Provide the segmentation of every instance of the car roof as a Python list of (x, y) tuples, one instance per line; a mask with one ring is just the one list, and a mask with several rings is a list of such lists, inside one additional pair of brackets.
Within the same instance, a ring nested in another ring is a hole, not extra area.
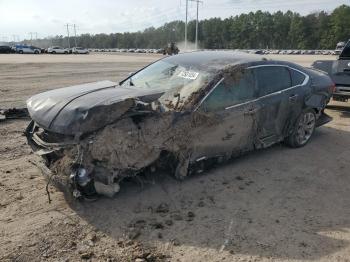
[(237, 51), (197, 51), (193, 52), (183, 53), (173, 56), (170, 56), (162, 60), (170, 63), (177, 64), (187, 67), (201, 68), (210, 70), (220, 70), (228, 66), (232, 66), (241, 64), (245, 64), (257, 62), (266, 61), (266, 58), (260, 55), (248, 54), (243, 52)]

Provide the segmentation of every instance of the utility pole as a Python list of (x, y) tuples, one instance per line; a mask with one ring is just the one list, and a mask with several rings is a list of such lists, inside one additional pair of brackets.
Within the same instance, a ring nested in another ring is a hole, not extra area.
[(13, 42), (16, 43), (17, 42), (16, 39), (18, 39), (18, 35), (12, 35), (13, 39)]
[(69, 25), (67, 22), (66, 27), (67, 31), (68, 43), (68, 48), (70, 48), (70, 44), (69, 31)]
[(30, 38), (30, 44), (32, 45), (33, 36), (34, 32), (29, 32)]
[[(37, 45), (38, 32), (37, 34), (37, 32), (33, 32), (33, 33), (35, 36), (35, 45)], [(32, 41), (31, 44), (32, 46)]]
[(185, 52), (187, 49), (187, 32), (188, 16), (188, 0), (186, 0), (186, 12), (185, 27)]
[(73, 25), (74, 29), (75, 39), (74, 37), (75, 43), (75, 47), (77, 47), (76, 34), (76, 25), (75, 24)]
[(198, 49), (198, 34), (199, 18), (199, 3), (203, 3), (203, 1), (199, 0), (190, 0), (188, 1), (196, 2), (197, 6), (196, 24), (196, 30), (195, 43), (195, 47), (197, 51)]

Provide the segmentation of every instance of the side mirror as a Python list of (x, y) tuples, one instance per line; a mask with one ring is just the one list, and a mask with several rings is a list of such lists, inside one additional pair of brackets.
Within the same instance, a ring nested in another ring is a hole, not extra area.
[(134, 73), (135, 72), (130, 72), (129, 71), (128, 76), (132, 76)]

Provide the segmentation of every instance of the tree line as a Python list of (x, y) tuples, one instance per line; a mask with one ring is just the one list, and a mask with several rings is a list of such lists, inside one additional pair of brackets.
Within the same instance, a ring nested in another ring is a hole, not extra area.
[[(298, 13), (290, 11), (284, 12), (279, 11), (274, 13), (258, 11), (229, 17), (225, 19), (217, 18), (204, 19), (199, 22), (199, 47), (207, 49), (260, 49), (264, 48), (275, 49), (334, 49), (337, 42), (342, 41), (347, 41), (350, 37), (350, 6), (346, 5), (341, 5), (332, 12), (328, 13), (324, 11), (316, 12), (303, 16)], [(103, 34), (83, 34), (76, 37), (77, 45), (88, 48), (160, 48), (165, 46), (170, 42), (182, 42), (184, 39), (184, 28), (185, 26), (183, 21), (174, 21), (157, 28), (151, 27), (142, 31), (134, 32)], [(63, 36), (57, 36), (50, 39), (43, 39), (41, 43), (48, 43), (52, 45), (56, 45), (67, 46), (68, 38)], [(188, 25), (188, 40), (194, 42), (195, 40), (195, 21), (190, 21)], [(74, 38), (70, 38), (71, 46), (74, 42)]]

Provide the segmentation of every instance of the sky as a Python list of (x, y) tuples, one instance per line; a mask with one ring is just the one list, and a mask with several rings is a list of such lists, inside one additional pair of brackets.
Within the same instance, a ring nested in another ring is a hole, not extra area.
[[(76, 24), (77, 35), (84, 33), (110, 33), (142, 30), (151, 26), (157, 27), (174, 20), (184, 20), (186, 0), (149, 0), (145, 1), (137, 0), (62, 0), (58, 1), (36, 0), (0, 0), (0, 41), (8, 41), (30, 39), (30, 32), (33, 32), (32, 37), (42, 38), (50, 36), (67, 34), (66, 23), (70, 24), (69, 28), (70, 34), (75, 33), (72, 24)], [(274, 12), (280, 10), (284, 11), (291, 10), (305, 15), (315, 11), (325, 10), (330, 12), (341, 4), (350, 4), (350, 0), (228, 0), (204, 0), (199, 6), (199, 19), (214, 17), (224, 18), (252, 11), (260, 10)], [(196, 2), (189, 2), (189, 21), (196, 18)]]

